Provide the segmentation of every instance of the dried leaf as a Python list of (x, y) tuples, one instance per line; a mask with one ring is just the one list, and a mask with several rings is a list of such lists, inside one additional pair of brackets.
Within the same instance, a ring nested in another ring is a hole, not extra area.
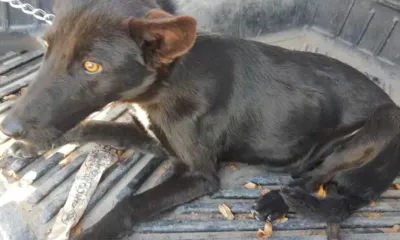
[(255, 219), (254, 213), (250, 213), (248, 216), (249, 218), (254, 219)]
[(322, 198), (326, 198), (326, 194), (327, 195), (325, 190), (323, 186), (322, 184), (317, 192), (317, 196)]
[(257, 238), (260, 239), (264, 238), (268, 238), (271, 236), (267, 236), (267, 235), (263, 230), (259, 229), (258, 228), (257, 234)]
[(264, 226), (264, 230), (259, 229), (257, 232), (257, 238), (260, 239), (266, 239), (272, 237), (272, 224), (270, 222), (266, 222)]
[(3, 99), (4, 101), (13, 100), (17, 98), (17, 95), (13, 94), (9, 94), (11, 95), (4, 96)]
[(400, 190), (400, 184), (396, 184), (394, 185), (397, 190)]
[(13, 171), (8, 171), (7, 173), (9, 177), (10, 177), (16, 180), (20, 180), (20, 176), (19, 176)]
[(240, 169), (233, 163), (229, 163), (229, 166), (232, 170), (237, 171)]
[(373, 212), (375, 213), (370, 213), (368, 214), (368, 218), (374, 218), (382, 216), (381, 215), (381, 213)]
[(375, 201), (371, 201), (369, 205), (371, 207), (375, 207), (376, 206), (376, 202)]
[(125, 152), (121, 150), (117, 150), (116, 152), (118, 157), (118, 161), (122, 161), (124, 159), (122, 157), (124, 153)]
[(272, 224), (268, 221), (267, 221), (264, 226), (264, 232), (269, 232), (271, 235), (272, 237)]
[(399, 233), (400, 231), (400, 225), (397, 225), (397, 224), (392, 227), (392, 228), (394, 232)]
[(219, 207), (219, 211), (225, 218), (229, 220), (233, 220), (234, 218), (234, 216), (229, 207), (225, 204), (220, 204)]
[(283, 223), (288, 221), (288, 218), (284, 215), (281, 216), (281, 217), (275, 220), (275, 223)]
[(243, 186), (248, 189), (256, 189), (257, 188), (257, 184), (250, 182), (247, 183)]
[(27, 88), (28, 87), (24, 87), (20, 89), (20, 93), (21, 95), (24, 94)]
[(75, 234), (80, 234), (82, 232), (82, 228), (80, 226), (76, 226), (74, 229)]
[(74, 153), (69, 154), (65, 159), (59, 162), (59, 166), (60, 165), (63, 167), (67, 165), (71, 162), (73, 161), (76, 156), (76, 153), (72, 152)]
[[(123, 160), (127, 159), (129, 157), (134, 154), (134, 150), (130, 149), (125, 151), (120, 155), (119, 154), (119, 159), (120, 161)], [(118, 152), (116, 153), (120, 154)]]
[(269, 193), (271, 190), (266, 188), (264, 189), (263, 189), (259, 192), (261, 192), (261, 195), (265, 195)]

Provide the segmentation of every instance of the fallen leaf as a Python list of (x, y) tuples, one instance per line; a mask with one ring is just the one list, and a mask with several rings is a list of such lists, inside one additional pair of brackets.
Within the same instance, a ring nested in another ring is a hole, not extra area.
[(74, 153), (71, 153), (63, 160), (59, 162), (59, 166), (60, 165), (63, 167), (69, 164), (69, 163), (73, 161), (76, 156), (76, 153), (72, 152)]
[(80, 226), (76, 226), (74, 229), (75, 234), (80, 234), (82, 232), (82, 228)]
[(317, 196), (322, 198), (326, 198), (326, 192), (324, 188), (323, 189), (323, 185), (322, 184), (317, 192)]
[(263, 230), (259, 229), (258, 228), (257, 234), (257, 238), (260, 239), (264, 238), (268, 238), (271, 236), (267, 236), (267, 235)]
[(400, 232), (400, 225), (397, 224), (392, 227), (393, 231), (397, 233)]
[(120, 155), (119, 154), (119, 158), (120, 162), (122, 160), (128, 159), (127, 158), (134, 154), (134, 150), (130, 149), (125, 151)]
[(379, 213), (373, 212), (375, 213), (370, 213), (368, 214), (368, 218), (374, 218), (382, 216), (381, 215), (381, 213)]
[(124, 155), (124, 151), (120, 150), (117, 150), (116, 152), (118, 157), (118, 161), (120, 161), (125, 160), (121, 157)]
[(255, 217), (253, 213), (251, 213), (247, 216), (250, 217), (248, 218), (255, 219)]
[(13, 171), (8, 171), (7, 173), (9, 177), (10, 177), (16, 180), (20, 180), (20, 176), (19, 176)]
[(375, 201), (371, 201), (369, 205), (371, 207), (375, 207), (376, 206), (376, 202)]
[(21, 95), (25, 93), (27, 87), (24, 87), (20, 89), (20, 93)]
[(229, 207), (225, 204), (220, 204), (219, 207), (219, 211), (225, 218), (229, 220), (233, 220), (234, 218), (234, 216)]
[(233, 163), (229, 163), (229, 166), (232, 170), (237, 171), (240, 169)]
[(271, 190), (266, 188), (264, 189), (263, 189), (259, 192), (261, 192), (261, 195), (265, 195), (269, 193)]
[(264, 226), (264, 230), (259, 229), (257, 232), (257, 238), (260, 239), (266, 239), (272, 237), (272, 224), (270, 222), (266, 222)]
[(254, 183), (250, 182), (247, 183), (243, 186), (248, 189), (256, 189), (257, 187), (258, 186)]
[(400, 190), (400, 184), (395, 184), (395, 188), (398, 190)]
[(283, 223), (288, 221), (288, 218), (284, 215), (281, 216), (281, 217), (275, 220), (275, 223)]
[(11, 95), (4, 96), (3, 99), (5, 101), (12, 100), (17, 98), (17, 95), (13, 94), (9, 94)]

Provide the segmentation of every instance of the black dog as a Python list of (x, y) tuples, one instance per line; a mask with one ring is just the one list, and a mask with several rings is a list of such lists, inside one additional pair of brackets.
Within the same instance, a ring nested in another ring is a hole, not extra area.
[[(79, 235), (77, 239), (111, 239), (132, 228), (137, 221), (219, 189), (218, 162), (228, 159), (267, 165), (271, 171), (292, 173), (299, 178), (281, 191), (272, 191), (258, 200), (254, 210), (258, 219), (275, 218), (287, 212), (289, 207), (303, 214), (336, 224), (360, 207), (377, 198), (389, 185), (399, 171), (399, 129), (400, 111), (387, 94), (358, 71), (336, 60), (317, 54), (293, 51), (257, 42), (205, 33), (196, 33), (196, 22), (191, 16), (175, 16), (169, 3), (164, 1), (162, 6), (153, 0), (110, 1), (106, 0), (61, 1), (56, 4), (56, 21), (46, 34), (48, 49), (36, 80), (2, 123), (3, 133), (24, 141), (13, 146), (14, 155), (26, 156), (70, 142), (94, 141), (120, 148), (133, 148), (173, 157), (174, 163), (173, 174), (158, 186), (143, 193), (126, 198), (90, 229)], [(151, 125), (146, 128), (139, 124), (96, 122), (77, 124), (91, 113), (114, 101), (125, 101), (136, 103), (147, 112)], [(315, 187), (322, 184), (327, 185), (330, 195), (325, 199), (314, 198), (311, 194)], [(148, 132), (153, 131), (155, 138)]]

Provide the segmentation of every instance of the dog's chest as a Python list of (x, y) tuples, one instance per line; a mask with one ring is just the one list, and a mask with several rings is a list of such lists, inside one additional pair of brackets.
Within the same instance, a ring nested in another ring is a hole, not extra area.
[(146, 130), (148, 134), (158, 141), (170, 154), (179, 156), (182, 159), (187, 159), (193, 151), (194, 145), (192, 139), (188, 133), (185, 124), (174, 124), (169, 121), (168, 122), (168, 118), (163, 111), (155, 110), (148, 110), (145, 108), (143, 108), (139, 105), (134, 104), (134, 114), (137, 119), (142, 125)]
[(133, 104), (133, 110), (135, 111), (131, 112), (145, 129), (149, 135), (158, 141), (164, 146), (165, 140), (169, 142), (168, 139), (174, 139), (174, 141), (179, 141), (178, 139), (180, 134), (176, 134), (176, 127), (172, 127), (168, 119), (164, 116), (163, 111), (148, 110), (142, 107), (138, 104)]
[(131, 112), (142, 125), (146, 130), (148, 134), (154, 138), (155, 139), (159, 141), (158, 137), (155, 134), (151, 129), (150, 127), (152, 124), (148, 113), (145, 109), (141, 107), (137, 104), (132, 104), (133, 108), (134, 111), (131, 111)]

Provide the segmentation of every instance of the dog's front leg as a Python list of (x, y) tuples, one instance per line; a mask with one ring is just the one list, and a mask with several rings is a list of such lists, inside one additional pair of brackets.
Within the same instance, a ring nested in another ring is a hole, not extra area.
[(215, 192), (219, 187), (219, 180), (216, 174), (207, 174), (195, 172), (193, 173), (186, 173), (182, 175), (175, 175), (165, 181), (159, 185), (147, 191), (140, 194), (128, 197), (116, 205), (116, 207), (109, 212), (96, 224), (73, 239), (76, 240), (111, 239), (119, 239), (124, 235), (134, 230), (134, 225), (140, 221), (176, 206), (190, 201), (207, 194)]
[(140, 125), (133, 123), (121, 123), (97, 121), (89, 121), (78, 126), (65, 134), (60, 140), (57, 145), (62, 145), (68, 143), (77, 143), (81, 144), (89, 142), (94, 142), (107, 145), (120, 149), (133, 148), (152, 153), (156, 155), (166, 155), (166, 151), (162, 148), (157, 139), (148, 134), (148, 132)]
[[(109, 145), (115, 148), (120, 149), (132, 148), (155, 154), (158, 156), (164, 156), (168, 155), (155, 138), (149, 135), (147, 131), (140, 125), (133, 123), (122, 123), (99, 121), (91, 121), (81, 124), (69, 131), (62, 137), (52, 142), (52, 146), (46, 146), (45, 149), (39, 148), (37, 149), (45, 150), (49, 150), (49, 148), (56, 148), (69, 143), (77, 143), (82, 144), (90, 142), (95, 142), (100, 144)], [(18, 141), (10, 150), (10, 154), (16, 157), (30, 157), (40, 154), (35, 151), (34, 145), (28, 145)]]

